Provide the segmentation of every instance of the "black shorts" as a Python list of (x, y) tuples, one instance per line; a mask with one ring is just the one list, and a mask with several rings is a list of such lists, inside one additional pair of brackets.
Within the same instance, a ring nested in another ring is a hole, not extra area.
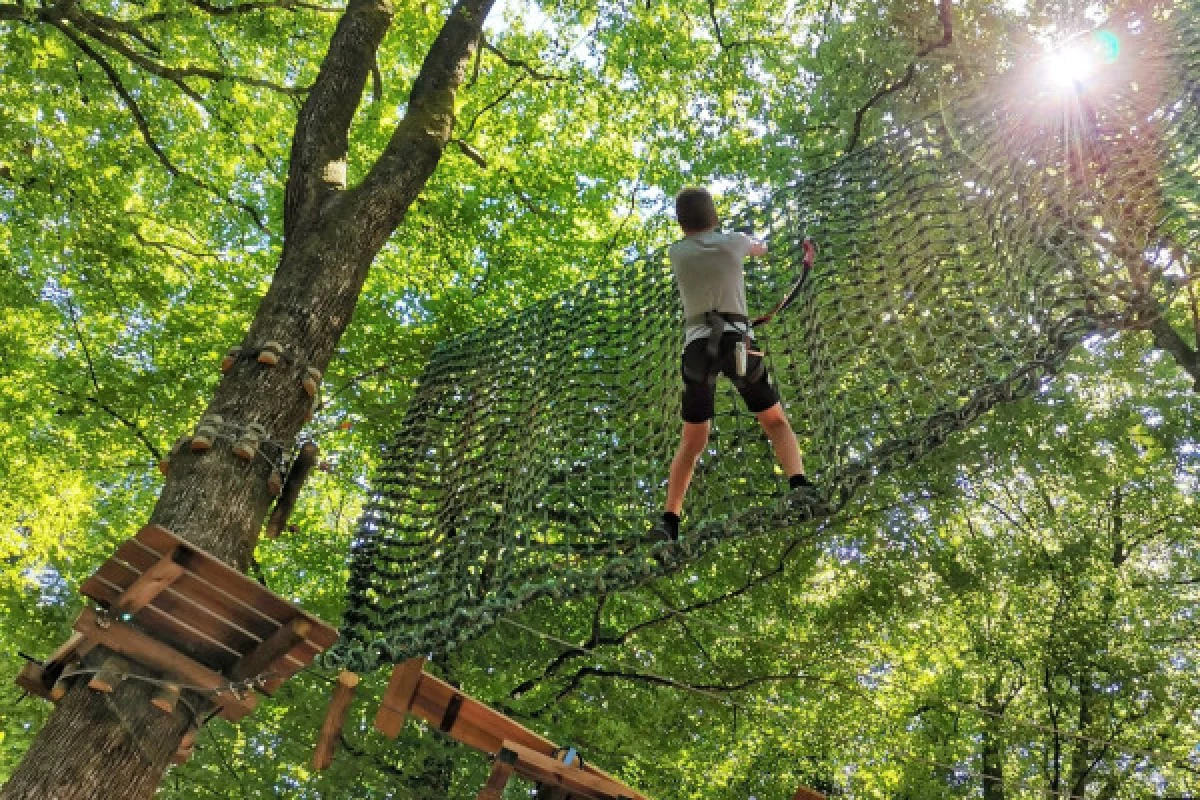
[[(758, 413), (766, 410), (779, 402), (779, 396), (770, 382), (768, 372), (764, 369), (758, 379), (752, 382), (737, 376), (734, 352), (737, 342), (741, 340), (742, 334), (735, 332), (726, 332), (721, 339), (716, 359), (709, 364), (707, 352), (708, 343), (706, 339), (695, 340), (686, 347), (682, 357), (682, 367), (684, 386), (682, 402), (682, 419), (689, 423), (702, 423), (714, 418), (715, 381), (703, 380), (692, 380), (689, 375), (697, 376), (722, 374), (732, 380), (751, 413)], [(753, 375), (762, 361), (762, 356), (750, 353), (747, 359), (747, 376)]]

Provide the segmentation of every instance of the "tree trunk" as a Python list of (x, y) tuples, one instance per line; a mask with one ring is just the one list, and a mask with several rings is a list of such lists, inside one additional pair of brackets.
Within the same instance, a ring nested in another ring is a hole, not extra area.
[(1093, 759), (1095, 755), (1088, 739), (1092, 722), (1092, 705), (1094, 698), (1094, 691), (1091, 685), (1091, 676), (1085, 672), (1079, 678), (1078, 738), (1075, 743), (1070, 764), (1070, 772), (1068, 781), (1070, 788), (1069, 797), (1073, 800), (1081, 800), (1086, 796), (1094, 764)]
[(165, 770), (181, 739), (188, 722), (183, 713), (167, 715), (150, 705), (147, 685), (124, 682), (110, 695), (91, 691), (81, 679), (62, 699), (9, 781), (0, 792), (0, 797), (45, 800), (66, 800), (76, 798), (126, 798), (136, 800), (153, 797)]
[(1004, 754), (1003, 733), (1001, 727), (1004, 712), (1009, 704), (1000, 702), (1000, 692), (995, 684), (989, 684), (984, 710), (988, 712), (983, 721), (983, 735), (979, 743), (979, 753), (980, 767), (983, 771), (983, 800), (1004, 800)]
[[(392, 20), (387, 0), (351, 0), (337, 27), (319, 74), (297, 119), (285, 200), (285, 246), (275, 277), (240, 346), (253, 351), (272, 339), (283, 345), (285, 356), (276, 367), (263, 367), (252, 358), (240, 359), (222, 379), (206, 412), (220, 414), (227, 425), (262, 424), (271, 443), (262, 451), (275, 460), (290, 452), (312, 403), (300, 382), (309, 366), (324, 372), (351, 317), (371, 264), (435, 169), (452, 131), (454, 98), (473, 55), (493, 0), (458, 0), (428, 54), (409, 97), (408, 112), (360, 187), (345, 188), (348, 130), (380, 43)], [(0, 800), (98, 800), (103, 797), (130, 800), (152, 796), (191, 719), (183, 703), (175, 714), (167, 715), (150, 705), (151, 684), (126, 680), (112, 696), (93, 693), (80, 680), (63, 699), (0, 794)], [(168, 476), (150, 520), (242, 570), (248, 565), (272, 499), (266, 485), (272, 466), (262, 457), (246, 461), (234, 455), (227, 439), (197, 455), (186, 450), (172, 459)]]

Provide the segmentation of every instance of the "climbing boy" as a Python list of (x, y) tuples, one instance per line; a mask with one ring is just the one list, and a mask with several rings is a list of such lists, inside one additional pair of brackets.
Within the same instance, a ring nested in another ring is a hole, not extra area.
[(743, 258), (765, 255), (767, 245), (742, 233), (723, 233), (716, 230), (719, 221), (711, 194), (704, 188), (685, 188), (676, 196), (676, 217), (684, 237), (669, 247), (668, 254), (684, 309), (686, 332), (682, 359), (683, 389), (682, 407), (683, 429), (681, 441), (670, 467), (666, 505), (661, 528), (670, 539), (677, 539), (683, 502), (697, 461), (706, 446), (713, 416), (716, 382), (721, 373), (732, 380), (748, 408), (758, 419), (792, 488), (812, 485), (805, 475), (802, 459), (794, 432), (771, 383), (761, 353), (750, 349), (753, 337), (745, 296)]

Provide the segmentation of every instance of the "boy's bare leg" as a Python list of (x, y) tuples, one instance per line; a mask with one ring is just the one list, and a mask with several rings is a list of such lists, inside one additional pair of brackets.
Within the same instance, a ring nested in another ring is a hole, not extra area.
[(667, 492), (666, 511), (676, 515), (681, 515), (683, 501), (691, 481), (696, 462), (707, 444), (711, 423), (707, 421), (703, 423), (684, 423), (680, 444), (671, 464)]
[(779, 463), (788, 478), (804, 473), (804, 467), (797, 440), (780, 402), (769, 408), (756, 414), (757, 418), (772, 446)]

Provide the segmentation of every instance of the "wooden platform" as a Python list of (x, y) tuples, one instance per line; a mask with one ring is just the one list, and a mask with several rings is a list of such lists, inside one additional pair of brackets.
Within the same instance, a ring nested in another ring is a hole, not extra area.
[[(230, 566), (161, 527), (145, 526), (134, 538), (126, 541), (81, 587), (81, 592), (99, 603), (101, 612), (85, 609), (75, 623), (73, 636), (41, 665), (27, 664), (16, 682), (28, 691), (56, 702), (64, 688), (54, 688), (66, 666), (98, 644), (161, 675), (162, 679), (219, 691), (215, 697), (224, 718), (236, 720), (253, 710), (257, 698), (250, 692), (228, 690), (232, 683), (244, 683), (267, 695), (337, 640), (337, 631), (314, 616), (309, 615)], [(173, 705), (169, 687), (154, 704), (168, 711)]]

